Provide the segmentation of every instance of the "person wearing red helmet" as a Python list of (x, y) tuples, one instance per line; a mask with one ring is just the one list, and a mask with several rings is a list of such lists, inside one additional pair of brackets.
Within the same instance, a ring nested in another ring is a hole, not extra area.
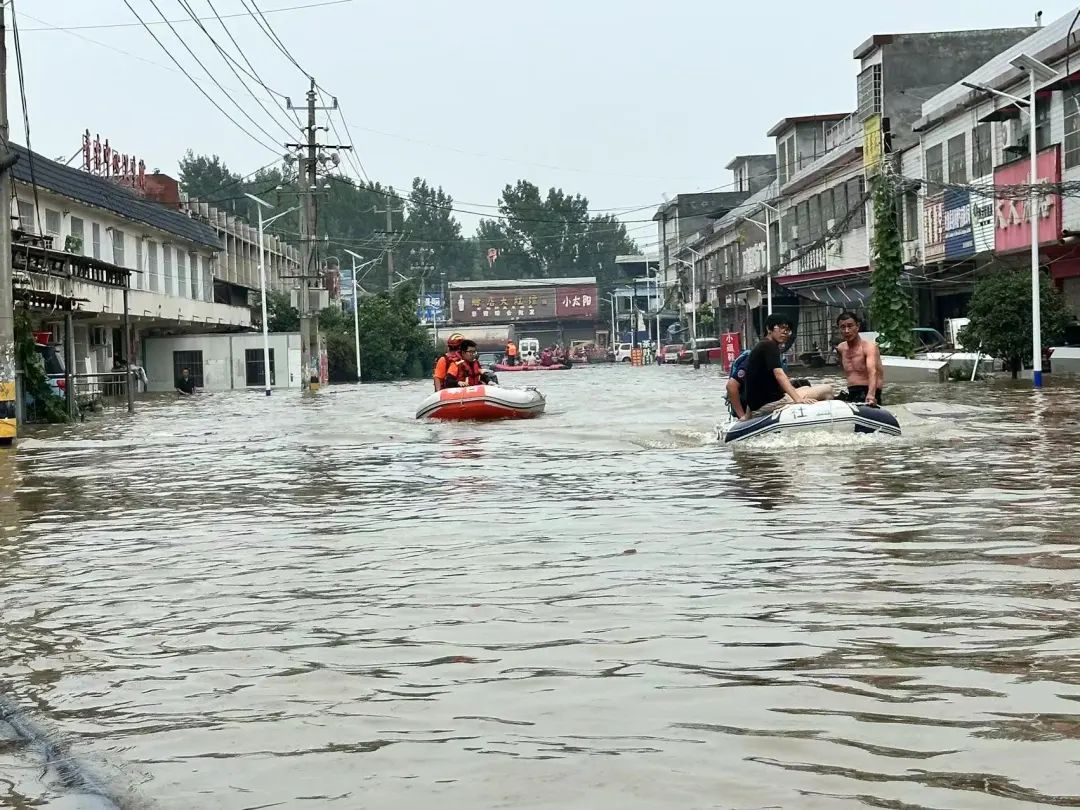
[(440, 390), (444, 387), (444, 381), (452, 365), (461, 360), (460, 348), (464, 338), (459, 332), (450, 335), (446, 342), (447, 350), (437, 361), (434, 369), (433, 376), (434, 387), (436, 391)]

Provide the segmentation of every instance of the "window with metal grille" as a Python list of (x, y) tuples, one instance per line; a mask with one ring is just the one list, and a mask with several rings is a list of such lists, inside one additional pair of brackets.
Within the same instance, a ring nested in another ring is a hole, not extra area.
[(991, 173), (993, 167), (992, 160), (992, 127), (990, 123), (984, 123), (976, 126), (972, 133), (971, 162), (971, 172), (973, 180), (987, 176)]
[[(264, 358), (262, 349), (245, 349), (246, 386), (265, 386)], [(270, 373), (271, 386), (276, 384), (276, 376), (274, 350), (272, 347), (269, 351)]]
[(858, 115), (860, 121), (865, 121), (872, 116), (882, 112), (882, 80), (881, 65), (872, 65), (861, 72), (858, 77), (857, 84)]
[(125, 265), (125, 236), (124, 232), (115, 228), (112, 231), (113, 263), (116, 265), (122, 267)]
[(203, 360), (202, 351), (173, 351), (174, 380), (180, 379), (182, 370), (187, 369), (197, 388), (203, 388)]
[(927, 149), (925, 153), (925, 175), (928, 184), (932, 184), (936, 187), (928, 190), (932, 193), (938, 191), (940, 186), (944, 180), (943, 149), (941, 143)]
[(955, 184), (963, 184), (967, 182), (966, 152), (966, 135), (962, 133), (948, 140), (947, 147), (949, 174), (949, 182)]

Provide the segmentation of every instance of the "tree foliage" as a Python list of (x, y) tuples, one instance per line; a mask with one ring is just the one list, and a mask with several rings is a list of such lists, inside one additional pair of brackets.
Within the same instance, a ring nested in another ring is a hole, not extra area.
[(874, 329), (880, 333), (879, 342), (888, 346), (890, 354), (911, 358), (914, 353), (914, 311), (911, 297), (901, 284), (903, 261), (900, 236), (897, 223), (895, 190), (883, 172), (874, 182), (873, 195), (874, 230), (872, 246), (873, 271), (871, 276), (872, 294), (869, 311)]
[(402, 272), (412, 278), (424, 281), (428, 290), (436, 289), (441, 282), (443, 273), (446, 281), (467, 280), (474, 278), (478, 267), (476, 246), (463, 237), (461, 225), (453, 213), (454, 199), (440, 187), (431, 186), (418, 176), (414, 181), (406, 202), (407, 212), (400, 252)]
[[(190, 196), (213, 203), (224, 201), (231, 203), (236, 202), (233, 198), (242, 197), (241, 175), (232, 172), (217, 155), (196, 155), (189, 148), (181, 160), (179, 166), (179, 181), (181, 190)], [(234, 207), (247, 209), (247, 205)], [(229, 210), (233, 210), (234, 206), (228, 205)]]
[(36, 350), (32, 326), (26, 309), (18, 308), (15, 311), (15, 331), (14, 338), (16, 363), (23, 373), (23, 387), (28, 399), (27, 415), (28, 421), (42, 421), (52, 423), (59, 423), (69, 421), (69, 416), (64, 399), (55, 395), (50, 387), (43, 360)]
[(484, 251), (494, 247), (500, 253), (493, 267), (483, 272), (485, 278), (529, 278), (595, 276), (603, 289), (612, 286), (616, 277), (615, 257), (620, 254), (637, 253), (637, 247), (629, 237), (623, 224), (611, 215), (589, 215), (587, 199), (580, 195), (571, 195), (552, 187), (544, 197), (536, 185), (521, 179), (515, 185), (505, 187), (499, 202), (499, 211), (503, 218), (482, 220), (478, 229), (478, 239)]
[(286, 293), (274, 291), (267, 291), (267, 314), (268, 330), (272, 332), (296, 332), (299, 328), (299, 311), (291, 305), (290, 296)]
[[(969, 323), (957, 337), (966, 347), (977, 348), (992, 356), (1002, 359), (1015, 379), (1023, 366), (1024, 360), (1033, 356), (1031, 275), (1029, 270), (1000, 270), (976, 282), (968, 310)], [(1061, 339), (1071, 319), (1064, 297), (1044, 274), (1040, 274), (1041, 338), (1042, 348), (1047, 348)]]

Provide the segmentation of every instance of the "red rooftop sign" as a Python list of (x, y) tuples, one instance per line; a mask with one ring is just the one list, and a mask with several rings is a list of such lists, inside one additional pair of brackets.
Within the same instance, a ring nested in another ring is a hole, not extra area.
[[(995, 249), (999, 252), (1009, 252), (1031, 247), (1030, 224), (1028, 213), (1029, 199), (1021, 192), (1014, 198), (999, 198), (995, 200)], [(1038, 237), (1040, 245), (1060, 240), (1062, 224), (1061, 197), (1059, 193), (1041, 193), (1037, 201)], [(1036, 174), (1038, 184), (1059, 184), (1061, 179), (1060, 154), (1056, 145), (1037, 155)], [(1030, 182), (1030, 158), (999, 167), (994, 173), (994, 186), (1028, 186)]]
[(89, 129), (83, 133), (82, 144), (83, 169), (93, 175), (115, 179), (125, 185), (145, 191), (145, 163), (141, 159), (137, 161), (134, 155), (122, 154), (110, 146), (107, 138), (103, 144), (99, 134), (91, 141)]

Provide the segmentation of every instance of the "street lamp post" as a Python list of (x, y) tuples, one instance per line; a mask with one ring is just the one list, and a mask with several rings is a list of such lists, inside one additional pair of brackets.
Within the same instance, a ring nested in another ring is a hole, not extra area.
[(267, 282), (265, 266), (264, 227), (290, 212), (298, 210), (299, 206), (295, 206), (264, 221), (262, 207), (273, 208), (273, 206), (252, 194), (244, 193), (250, 199), (257, 203), (258, 217), (259, 247), (259, 262), (261, 297), (262, 330), (263, 334), (264, 376), (265, 396), (271, 396), (271, 379), (270, 356), (268, 333), (268, 322), (266, 292)]
[(700, 367), (700, 363), (696, 344), (697, 330), (697, 312), (696, 261), (702, 258), (703, 255), (689, 247), (683, 248), (695, 258), (695, 262), (691, 262), (681, 259), (677, 259), (677, 261), (689, 267), (691, 271), (691, 293), (693, 301), (693, 305), (691, 323), (691, 347), (693, 358), (693, 367), (696, 371)]
[(616, 320), (617, 310), (617, 300), (614, 294), (608, 294), (603, 297), (609, 300), (611, 308), (611, 335), (610, 342), (613, 350), (618, 341), (617, 334), (617, 324)]
[(351, 283), (353, 290), (354, 332), (355, 354), (358, 385), (361, 381), (360, 347), (358, 321), (359, 295), (359, 282), (357, 278), (357, 271), (368, 265), (372, 265), (380, 261), (381, 257), (357, 265), (357, 260), (364, 257), (348, 249), (344, 249), (352, 258), (352, 274)]
[(1027, 54), (1021, 53), (1010, 60), (1010, 64), (1029, 73), (1029, 99), (1023, 99), (979, 83), (961, 82), (966, 86), (1008, 99), (1018, 106), (1026, 105), (1028, 109), (1029, 125), (1029, 154), (1030, 168), (1027, 210), (1030, 226), (1030, 248), (1032, 307), (1032, 339), (1033, 387), (1042, 388), (1041, 307), (1041, 288), (1039, 272), (1039, 247), (1038, 224), (1039, 195), (1037, 189), (1036, 95), (1038, 81), (1049, 82), (1058, 77), (1058, 72)]

